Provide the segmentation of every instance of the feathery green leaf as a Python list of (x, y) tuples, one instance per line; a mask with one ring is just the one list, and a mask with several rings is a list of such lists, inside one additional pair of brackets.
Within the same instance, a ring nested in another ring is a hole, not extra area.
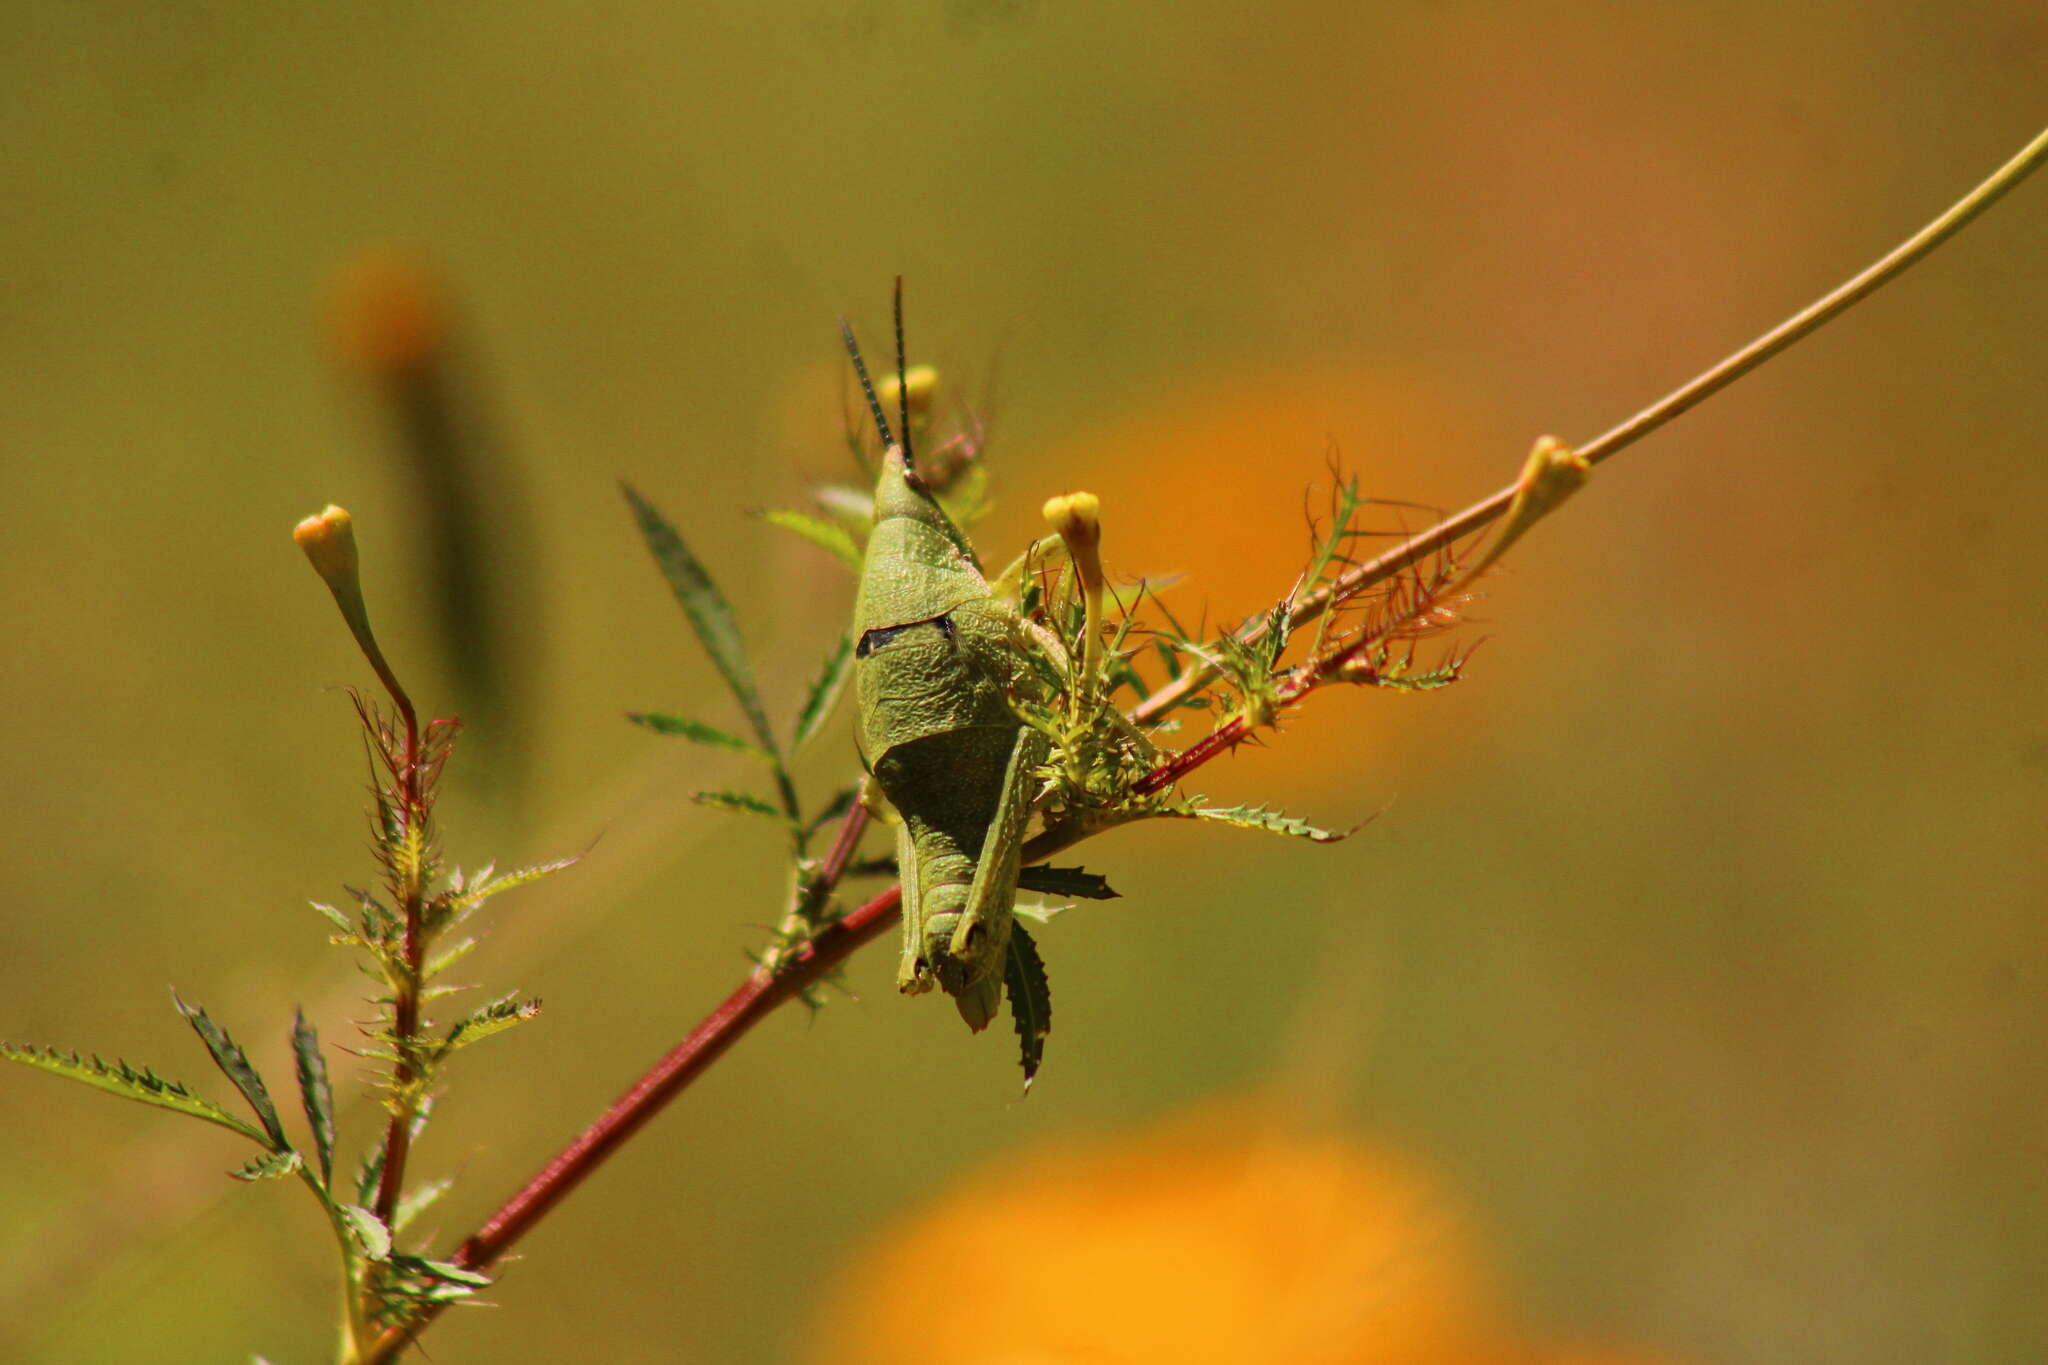
[(391, 1231), (371, 1209), (358, 1205), (344, 1204), (337, 1207), (337, 1212), (361, 1254), (371, 1262), (381, 1262), (390, 1258), (392, 1250)]
[(332, 906), (318, 902), (310, 902), (312, 908), (338, 927), (342, 934), (352, 936), (357, 933), (357, 926), (343, 912)]
[(193, 1093), (185, 1085), (162, 1078), (146, 1068), (139, 1070), (122, 1061), (109, 1062), (96, 1055), (86, 1056), (36, 1046), (0, 1043), (0, 1057), (88, 1085), (115, 1095), (208, 1121), (266, 1146), (270, 1145), (262, 1131), (217, 1105)]
[(381, 1182), (385, 1150), (383, 1145), (379, 1143), (371, 1147), (360, 1160), (356, 1181), (357, 1203), (367, 1205), (373, 1202)]
[(1260, 806), (1213, 807), (1201, 806), (1182, 812), (1168, 812), (1240, 827), (1305, 839), (1319, 843), (1331, 843), (1345, 839), (1363, 824), (1344, 831), (1326, 830), (1272, 808)]
[(1090, 873), (1080, 867), (1057, 867), (1041, 864), (1020, 869), (1017, 881), (1018, 888), (1058, 896), (1067, 896), (1085, 899), (1118, 899), (1120, 895), (1111, 888), (1105, 877)]
[(251, 1160), (235, 1171), (228, 1173), (235, 1179), (252, 1183), (260, 1180), (281, 1178), (297, 1172), (302, 1164), (302, 1158), (296, 1150), (288, 1148), (265, 1153)]
[(693, 794), (693, 800), (699, 804), (739, 812), (765, 816), (778, 822), (786, 822), (787, 818), (783, 811), (759, 798), (748, 794), (728, 791), (700, 791)]
[(775, 753), (775, 744), (731, 606), (671, 524), (627, 483), (621, 487), (635, 514), (642, 536), (699, 638), (745, 714), (763, 750)]
[(434, 1058), (437, 1062), (459, 1049), (536, 1017), (542, 1008), (539, 1000), (521, 1000), (515, 995), (507, 995), (482, 1006), (454, 1025), (435, 1049)]
[(1020, 925), (1013, 925), (1005, 966), (1005, 979), (1010, 1007), (1020, 1046), (1020, 1062), (1024, 1075), (1024, 1092), (1027, 1096), (1043, 1059), (1045, 1039), (1051, 1027), (1051, 1002), (1049, 985), (1042, 961), (1028, 932)]
[(484, 868), (467, 881), (458, 874), (450, 888), (435, 900), (430, 920), (438, 929), (459, 922), (470, 910), (493, 897), (539, 880), (572, 866), (581, 860), (580, 854), (529, 866), (493, 876), (491, 867)]
[(734, 751), (761, 760), (769, 760), (770, 756), (759, 746), (700, 721), (688, 717), (652, 712), (627, 712), (626, 716), (629, 721), (659, 733), (679, 736), (697, 744)]
[(849, 673), (853, 643), (851, 635), (842, 636), (825, 662), (819, 676), (811, 684), (798, 717), (790, 748), (792, 754), (798, 752), (820, 731), (835, 709)]
[(305, 1019), (302, 1012), (295, 1010), (292, 1038), (298, 1083), (304, 1109), (314, 1141), (323, 1188), (331, 1183), (333, 1156), (336, 1134), (332, 1092), (326, 1065), (316, 1031)]
[(257, 1116), (274, 1149), (282, 1149), (289, 1146), (279, 1117), (264, 1082), (241, 1048), (222, 1027), (210, 1018), (202, 1008), (188, 1005), (173, 992), (175, 1006), (205, 1044), (217, 1065), (241, 1093)]
[(453, 1185), (454, 1177), (446, 1177), (419, 1186), (402, 1197), (394, 1213), (393, 1226), (394, 1233), (403, 1232), (413, 1221), (441, 1198)]
[(857, 574), (862, 565), (862, 554), (852, 535), (844, 526), (792, 509), (767, 509), (757, 514), (763, 521), (791, 532), (806, 541), (824, 550)]

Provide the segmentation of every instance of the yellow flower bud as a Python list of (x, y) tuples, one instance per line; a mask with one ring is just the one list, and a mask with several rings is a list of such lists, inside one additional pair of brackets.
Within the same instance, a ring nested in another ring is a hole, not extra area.
[(292, 535), (330, 591), (360, 650), (410, 721), (412, 704), (386, 662), (372, 630), (360, 584), (359, 560), (350, 513), (339, 505), (330, 505), (320, 513), (300, 521)]
[(1083, 645), (1080, 676), (1071, 694), (1071, 710), (1078, 724), (1095, 704), (1102, 667), (1103, 597), (1106, 579), (1099, 553), (1101, 534), (1098, 496), (1088, 492), (1077, 492), (1050, 498), (1041, 509), (1046, 520), (1062, 539), (1082, 590), (1084, 608)]
[(359, 592), (359, 560), (350, 515), (346, 509), (332, 503), (320, 513), (306, 518), (294, 528), (294, 539), (325, 582), (337, 594)]
[(1099, 500), (1096, 495), (1086, 492), (1077, 492), (1051, 498), (1043, 505), (1043, 514), (1047, 522), (1063, 538), (1078, 561), (1080, 550), (1097, 546), (1100, 541)]

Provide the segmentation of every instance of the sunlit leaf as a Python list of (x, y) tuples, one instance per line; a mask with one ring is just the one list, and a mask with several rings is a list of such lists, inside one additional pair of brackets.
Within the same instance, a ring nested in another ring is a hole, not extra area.
[(671, 524), (630, 486), (621, 487), (635, 514), (642, 536), (699, 638), (745, 714), (763, 750), (774, 752), (775, 744), (731, 606)]
[(251, 1160), (235, 1171), (230, 1173), (233, 1178), (247, 1182), (280, 1178), (297, 1172), (302, 1164), (301, 1155), (295, 1150), (287, 1148), (269, 1152)]
[(1277, 810), (1261, 806), (1209, 807), (1204, 806), (1180, 813), (1187, 816), (1245, 828), (1300, 838), (1319, 843), (1330, 843), (1343, 840), (1362, 826), (1343, 831), (1326, 830)]
[(333, 1155), (336, 1133), (331, 1086), (316, 1031), (305, 1019), (302, 1012), (295, 1012), (292, 1038), (298, 1083), (304, 1109), (314, 1141), (323, 1187), (331, 1183)]
[(769, 759), (769, 755), (757, 745), (693, 718), (654, 712), (627, 712), (627, 720), (659, 733), (678, 736), (698, 744), (738, 752), (757, 759)]
[(161, 1077), (147, 1069), (137, 1069), (124, 1062), (27, 1045), (0, 1043), (1, 1058), (71, 1079), (118, 1096), (208, 1121), (267, 1146), (271, 1145), (262, 1131), (217, 1105), (191, 1092), (185, 1085)]
[(791, 744), (791, 753), (797, 752), (822, 729), (834, 711), (849, 673), (853, 645), (852, 636), (842, 636), (809, 689), (799, 714)]
[(748, 794), (730, 791), (700, 791), (693, 794), (693, 800), (700, 804), (733, 811), (763, 816), (782, 822), (786, 820), (785, 813), (771, 804), (759, 798)]
[(174, 1004), (205, 1044), (218, 1066), (247, 1100), (271, 1140), (269, 1146), (282, 1149), (289, 1146), (278, 1115), (264, 1082), (238, 1044), (199, 1007), (189, 1006), (174, 994)]
[(852, 535), (843, 525), (818, 518), (806, 513), (790, 509), (768, 509), (757, 514), (766, 522), (791, 532), (828, 553), (855, 573), (859, 573), (862, 563), (862, 554)]

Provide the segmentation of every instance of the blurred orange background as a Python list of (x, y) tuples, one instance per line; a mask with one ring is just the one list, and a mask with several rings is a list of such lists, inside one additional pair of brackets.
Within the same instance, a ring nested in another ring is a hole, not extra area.
[[(912, 351), (984, 398), (1000, 504), (980, 538), (1006, 559), (1049, 493), (1094, 488), (1117, 569), (1186, 575), (1174, 601), (1232, 620), (1288, 586), (1331, 449), (1372, 494), (1455, 508), (1507, 482), (1539, 432), (1586, 441), (1863, 266), (1953, 200), (2039, 129), (2048, 15), (2027, 6), (1052, 5), (1021, 0), (558, 8), (517, 2), (490, 9), (14, 6), (0, 22), (4, 424), (0, 695), (0, 1037), (97, 1049), (221, 1092), (165, 991), (203, 1002), (281, 1079), (292, 1005), (346, 1043), (361, 987), (303, 903), (368, 880), (360, 754), (341, 685), (369, 681), (288, 530), (330, 500), (353, 510), (384, 645), (433, 711), (485, 685), (442, 657), (433, 540), (373, 383), (336, 355), (329, 299), (343, 264), (386, 242), (424, 263), (447, 309), (448, 381), (476, 425), (485, 557), (504, 633), (487, 714), (453, 770), (443, 821), (455, 862), (523, 863), (597, 845), (577, 870), (508, 901), (472, 977), (546, 999), (543, 1020), (463, 1057), (418, 1163), (462, 1181), (438, 1213), (445, 1246), (472, 1226), (737, 981), (784, 889), (776, 834), (689, 804), (690, 791), (751, 780), (741, 761), (630, 728), (628, 708), (737, 719), (631, 532), (616, 477), (665, 507), (736, 602), (772, 708), (787, 718), (851, 602), (827, 559), (745, 515), (840, 469), (838, 315), (882, 348), (890, 276), (907, 274)], [(772, 1019), (522, 1246), (489, 1310), (450, 1315), (429, 1338), (434, 1360), (785, 1361), (868, 1341), (844, 1295), (917, 1228), (984, 1213), (981, 1275), (1003, 1275), (995, 1211), (1045, 1177), (1040, 1150), (1182, 1171), (1143, 1136), (1219, 1095), (1286, 1089), (1332, 1143), (1422, 1171), (1457, 1209), (1516, 1343), (1611, 1343), (1617, 1359), (2001, 1362), (2048, 1357), (2048, 852), (2048, 583), (2038, 552), (2048, 513), (2048, 183), (2033, 184), (1837, 325), (1614, 462), (1490, 581), (1468, 680), (1445, 693), (1325, 695), (1270, 745), (1212, 765), (1202, 787), (1367, 831), (1334, 849), (1160, 824), (1087, 847), (1124, 899), (1074, 910), (1041, 934), (1058, 1007), (1044, 1075), (1019, 1104), (1011, 1046), (892, 991), (893, 953), (870, 949), (822, 1014)], [(225, 1135), (12, 1069), (0, 1075), (0, 1359), (28, 1362), (322, 1358), (331, 1341), (332, 1254), (304, 1194), (221, 1179), (244, 1156)], [(843, 719), (803, 770), (821, 794), (853, 765)], [(360, 1098), (342, 1124), (353, 1147), (375, 1124)]]

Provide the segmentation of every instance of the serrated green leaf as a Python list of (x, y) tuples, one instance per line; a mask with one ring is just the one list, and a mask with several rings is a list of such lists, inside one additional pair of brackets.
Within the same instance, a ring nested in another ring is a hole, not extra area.
[(1018, 888), (1058, 896), (1067, 896), (1085, 899), (1112, 899), (1120, 897), (1110, 886), (1105, 877), (1089, 873), (1081, 867), (1054, 867), (1047, 864), (1020, 868), (1017, 881)]
[(490, 1277), (451, 1262), (435, 1260), (405, 1252), (394, 1252), (389, 1261), (390, 1271), (382, 1287), (386, 1294), (415, 1306), (446, 1304), (459, 1306), (479, 1302), (472, 1296), (493, 1282)]
[(404, 1232), (408, 1226), (437, 1201), (451, 1188), (454, 1182), (454, 1177), (447, 1177), (423, 1184), (402, 1197), (394, 1213), (393, 1234)]
[(256, 1114), (274, 1149), (289, 1147), (278, 1115), (264, 1082), (240, 1047), (223, 1028), (209, 1017), (203, 1008), (188, 1005), (173, 992), (175, 1006), (205, 1044), (220, 1070), (229, 1078)]
[(1028, 1096), (1043, 1059), (1044, 1041), (1051, 1027), (1051, 1002), (1049, 985), (1041, 958), (1029, 933), (1020, 925), (1013, 924), (1005, 968), (1006, 991), (1020, 1047), (1020, 1062), (1024, 1075), (1024, 1094)]
[(693, 718), (653, 712), (627, 712), (626, 716), (629, 721), (662, 734), (675, 735), (708, 747), (721, 748), (740, 753), (759, 760), (767, 760), (771, 757), (757, 745)]
[(373, 1263), (387, 1261), (392, 1255), (392, 1241), (390, 1231), (384, 1223), (371, 1209), (358, 1205), (338, 1205), (337, 1212), (361, 1254)]
[(183, 1084), (162, 1078), (146, 1068), (138, 1070), (123, 1061), (109, 1062), (96, 1055), (87, 1056), (27, 1045), (0, 1043), (0, 1057), (81, 1083), (118, 1096), (208, 1121), (269, 1147), (265, 1133), (217, 1105), (197, 1095)]
[(808, 691), (797, 720), (790, 748), (792, 754), (802, 749), (823, 727), (835, 709), (850, 671), (853, 643), (852, 636), (841, 637)]
[(357, 933), (357, 927), (345, 914), (334, 907), (320, 902), (310, 902), (312, 908), (338, 927), (343, 934), (352, 936)]
[(285, 1148), (258, 1156), (229, 1174), (235, 1179), (252, 1183), (260, 1180), (280, 1178), (297, 1172), (302, 1164), (301, 1156), (295, 1149)]
[(437, 1277), (445, 1281), (477, 1288), (487, 1287), (494, 1282), (490, 1275), (451, 1262), (427, 1259), (422, 1261), (423, 1266)]
[(424, 979), (431, 980), (472, 952), (480, 940), (472, 937), (458, 940), (427, 961), (423, 968), (422, 974)]
[(862, 565), (862, 552), (846, 527), (791, 509), (768, 509), (757, 514), (763, 521), (791, 532), (828, 553), (858, 575)]
[(693, 794), (695, 803), (733, 811), (764, 816), (780, 822), (786, 822), (785, 813), (762, 799), (748, 794), (730, 791), (700, 791)]
[(703, 645), (746, 716), (763, 750), (773, 753), (776, 747), (730, 604), (669, 522), (629, 485), (622, 483), (622, 489), (634, 512), (644, 540)]
[(331, 1086), (316, 1031), (305, 1019), (302, 1012), (295, 1010), (292, 1038), (297, 1076), (303, 1106), (314, 1141), (323, 1188), (331, 1184), (333, 1155), (336, 1133)]
[(1206, 807), (1197, 807), (1183, 813), (1191, 817), (1323, 843), (1331, 843), (1343, 840), (1363, 825), (1339, 832), (1323, 829), (1274, 809), (1261, 806), (1239, 807)]
[(539, 1000), (521, 1000), (515, 995), (507, 995), (482, 1006), (454, 1025), (435, 1049), (436, 1062), (457, 1050), (536, 1017), (542, 1008)]
[[(426, 929), (435, 934), (443, 933), (466, 920), (482, 903), (502, 893), (552, 874), (581, 860), (579, 855), (520, 869), (493, 878), (489, 865), (467, 880), (458, 870), (447, 888), (428, 902), (423, 919)], [(424, 972), (429, 979), (467, 953), (474, 943), (467, 940), (453, 947), (432, 962)]]
[(385, 1147), (381, 1143), (366, 1151), (360, 1161), (356, 1181), (357, 1203), (365, 1205), (372, 1203), (380, 1185), (385, 1154)]

